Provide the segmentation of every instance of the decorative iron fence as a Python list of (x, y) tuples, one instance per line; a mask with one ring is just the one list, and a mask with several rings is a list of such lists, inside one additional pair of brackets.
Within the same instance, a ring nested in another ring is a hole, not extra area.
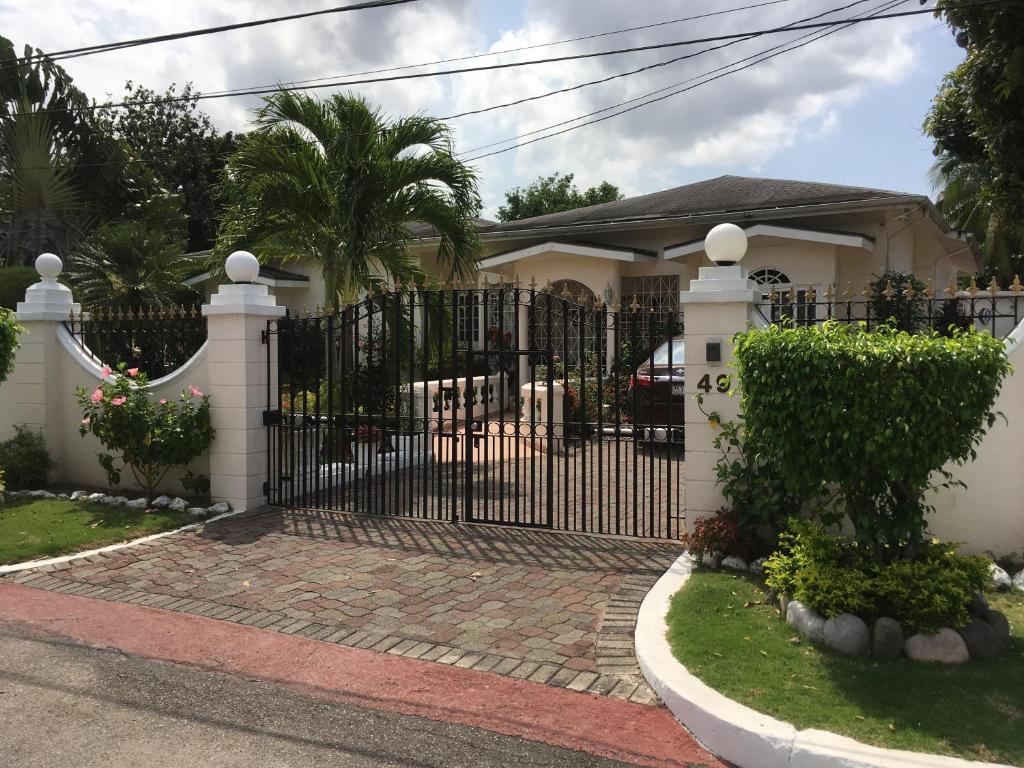
[[(681, 531), (684, 394), (682, 347), (670, 344), (664, 361), (644, 341), (659, 327), (638, 304), (631, 308), (541, 289), (499, 285), (478, 289), (396, 291), (370, 297), (337, 313), (282, 318), (268, 323), (269, 350), (278, 349), (276, 359), (268, 353), (268, 500), (274, 504), (431, 519), (654, 537), (675, 537)], [(461, 320), (492, 306), (501, 308), (486, 315), (489, 328), (467, 349)]]
[(64, 325), (79, 346), (102, 363), (113, 366), (123, 362), (146, 373), (151, 380), (167, 375), (181, 367), (196, 354), (207, 338), (207, 324), (198, 307), (183, 307), (100, 310), (70, 316)]
[(1005, 291), (994, 278), (986, 289), (979, 288), (973, 278), (964, 289), (953, 282), (937, 295), (930, 282), (923, 290), (915, 290), (911, 285), (899, 291), (890, 283), (879, 292), (870, 283), (856, 295), (849, 284), (840, 292), (831, 283), (819, 293), (814, 286), (796, 287), (780, 292), (773, 289), (756, 308), (766, 322), (793, 327), (815, 325), (827, 321), (862, 324), (870, 330), (886, 324), (911, 332), (929, 332), (948, 333), (951, 328), (986, 330), (998, 338), (1005, 338), (1024, 318), (1024, 286), (1017, 277)]

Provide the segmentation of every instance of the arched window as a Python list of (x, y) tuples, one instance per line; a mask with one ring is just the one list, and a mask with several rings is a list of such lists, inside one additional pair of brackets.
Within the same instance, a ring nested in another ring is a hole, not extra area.
[(792, 282), (787, 274), (776, 268), (764, 267), (750, 273), (749, 278), (762, 289), (762, 301), (767, 304), (771, 304), (771, 318), (773, 322), (785, 318), (791, 320), (800, 325), (809, 325), (817, 322), (817, 308), (815, 304), (808, 302), (808, 288), (797, 288), (794, 295)]
[[(593, 356), (594, 361), (603, 360), (604, 329), (599, 314), (593, 310), (596, 298), (594, 292), (581, 282), (569, 278), (552, 282), (549, 290), (537, 294), (529, 319), (529, 330), (531, 351), (546, 351), (558, 356), (569, 365), (576, 365), (586, 362), (589, 356)], [(550, 327), (550, 340), (547, 336)]]

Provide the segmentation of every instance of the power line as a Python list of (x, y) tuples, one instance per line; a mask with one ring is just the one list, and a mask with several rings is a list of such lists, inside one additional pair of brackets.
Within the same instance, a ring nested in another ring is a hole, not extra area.
[[(578, 117), (461, 153), (465, 155), (558, 127), (583, 120), (589, 117), (607, 112), (694, 80), (704, 78), (716, 72), (720, 73), (694, 84), (607, 115), (508, 147), (465, 159), (469, 163), (514, 150), (619, 116), (667, 99), (755, 66), (768, 60), (808, 45), (818, 40), (854, 25), (857, 21), (845, 20), (845, 26), (832, 29), (793, 46), (794, 40), (775, 48), (785, 48), (766, 55), (771, 49), (767, 50), (691, 79)], [(881, 4), (887, 10), (901, 4), (908, 0), (897, 0)], [(738, 64), (753, 58), (758, 59), (735, 69), (730, 69)], [(884, 17), (876, 15), (865, 17), (860, 21), (865, 21)], [(724, 68), (730, 71), (721, 72)]]
[(5, 65), (5, 67), (18, 66), (35, 60), (48, 59), (55, 61), (145, 45), (219, 33), (288, 21), (361, 10), (373, 9), (416, 2), (419, 0), (368, 0), (360, 3), (280, 16), (152, 36), (62, 50), (48, 54), (41, 53), (17, 59)]
[[(757, 36), (729, 41), (723, 44), (678, 57), (600, 79), (586, 82), (509, 102), (494, 105), (453, 115), (436, 118), (442, 121), (451, 120), (510, 107), (530, 101), (541, 99), (661, 67), (745, 42)], [(129, 158), (124, 160), (89, 163), (76, 163), (74, 167), (104, 167), (114, 165), (157, 164), (165, 160), (210, 158), (232, 154), (232, 150), (177, 157), (172, 156), (139, 158)], [(522, 135), (474, 148), (459, 154), (467, 154), (503, 144), (545, 130), (582, 119), (620, 106), (611, 107)], [(846, 10), (871, 0), (855, 0), (847, 5), (838, 6), (817, 14), (790, 21), (790, 26)], [(707, 76), (753, 57), (747, 57), (683, 82)], [(681, 85), (677, 83), (670, 86), (635, 98), (625, 103), (630, 103)], [(294, 143), (284, 145), (276, 145), (270, 148), (285, 149), (293, 147)], [(304, 140), (302, 144), (317, 144), (316, 140)], [(754, 56), (767, 52), (762, 51)]]
[[(489, 71), (593, 58), (678, 47), (703, 43), (730, 40), (795, 31), (827, 28), (859, 23), (909, 17), (935, 13), (935, 8), (929, 8), (866, 17), (808, 23), (737, 33), (610, 50), (472, 67), (388, 76), (319, 84), (298, 90), (314, 90), (331, 87), (342, 87)], [(275, 89), (256, 89), (220, 94), (201, 94), (191, 97), (181, 97), (90, 105), (85, 107), (67, 107), (54, 110), (39, 110), (39, 112), (69, 112), (90, 111), (106, 108), (119, 108), (177, 102), (190, 99), (201, 100), (242, 96), (263, 95), (281, 90)], [(948, 7), (948, 9), (987, 5), (1002, 0), (975, 0), (974, 2)], [(30, 113), (13, 113), (19, 115)]]
[(213, 94), (229, 94), (238, 91), (266, 88), (294, 87), (312, 83), (398, 71), (498, 56), (622, 34), (667, 26), (694, 20), (700, 20), (794, 1), (792, 0), (767, 0), (761, 2), (727, 9), (637, 26), (591, 34), (544, 43), (540, 43), (513, 48), (424, 62), (363, 71), (345, 74), (288, 81), (257, 86), (243, 87), (207, 92)]
[[(442, 120), (452, 120), (514, 106), (595, 85), (602, 84), (621, 78), (663, 67), (702, 55), (720, 50), (757, 38), (760, 35), (754, 34), (749, 37), (729, 41), (723, 44), (692, 53), (648, 65), (629, 71), (551, 91), (541, 94), (487, 107), (463, 112), (438, 118)], [(855, 0), (847, 5), (831, 9), (812, 16), (803, 18), (791, 23), (796, 24), (816, 19), (860, 5), (871, 0)]]

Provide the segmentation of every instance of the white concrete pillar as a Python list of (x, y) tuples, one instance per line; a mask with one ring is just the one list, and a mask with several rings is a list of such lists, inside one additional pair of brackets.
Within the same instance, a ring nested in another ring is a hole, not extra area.
[(60, 398), (71, 400), (73, 396), (59, 375), (59, 353), (58, 330), (73, 312), (77, 315), (81, 313), (81, 305), (74, 303), (71, 289), (56, 282), (63, 269), (63, 262), (56, 255), (47, 253), (38, 257), (34, 263), (41, 280), (27, 289), (24, 301), (17, 304), (16, 313), (19, 322), (24, 328), (16, 358), (15, 369), (5, 385), (5, 392), (10, 392), (13, 399), (12, 424), (25, 425), (33, 430), (42, 432), (52, 456), (59, 465), (63, 454), (62, 434), (66, 431), (66, 426), (59, 423), (64, 416)]
[[(748, 279), (746, 270), (735, 264), (745, 253), (745, 235), (742, 250), (727, 251), (719, 261), (730, 265), (699, 269), (699, 279), (691, 281), (689, 291), (680, 292), (680, 303), (685, 309), (685, 382), (687, 397), (685, 413), (685, 517), (687, 530), (692, 532), (696, 520), (713, 514), (726, 503), (717, 484), (716, 466), (722, 452), (712, 445), (719, 431), (696, 404), (696, 395), (703, 395), (703, 411), (718, 412), (724, 422), (739, 416), (739, 395), (729, 397), (728, 390), (735, 387), (734, 370), (728, 365), (732, 360), (732, 338), (735, 333), (745, 330), (754, 322), (754, 306), (761, 296), (756, 285)], [(714, 261), (712, 239), (710, 232), (705, 249)], [(717, 344), (720, 360), (712, 360)]]
[(266, 500), (263, 485), (267, 478), (267, 429), (262, 422), (271, 381), (268, 377), (268, 344), (276, 344), (276, 337), (264, 338), (268, 320), (284, 317), (285, 308), (278, 305), (265, 286), (254, 283), (259, 271), (259, 263), (253, 255), (242, 251), (229, 255), (225, 267), (232, 284), (222, 285), (201, 310), (208, 323), (208, 363), (211, 416), (216, 435), (211, 448), (210, 461), (211, 496), (216, 501), (226, 501), (236, 510), (252, 509), (263, 505)]

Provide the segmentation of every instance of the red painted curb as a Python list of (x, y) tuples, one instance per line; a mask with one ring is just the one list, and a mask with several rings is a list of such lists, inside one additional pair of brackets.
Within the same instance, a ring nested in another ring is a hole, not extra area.
[(94, 647), (108, 647), (149, 658), (187, 664), (230, 674), (288, 685), (314, 697), (437, 720), (460, 723), (643, 766), (677, 766), (688, 763), (719, 767), (723, 765), (695, 741), (663, 707), (650, 707), (485, 673), (326, 643), (182, 613), (37, 590), (10, 583), (0, 583), (0, 624), (18, 625), (43, 633), (71, 638)]

